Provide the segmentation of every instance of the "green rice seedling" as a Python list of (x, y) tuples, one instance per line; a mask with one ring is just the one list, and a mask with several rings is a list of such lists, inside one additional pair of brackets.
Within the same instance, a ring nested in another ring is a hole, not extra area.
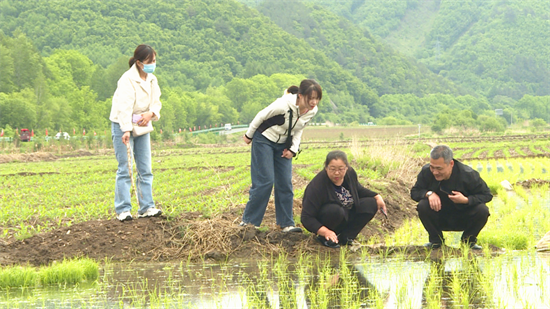
[(4, 267), (0, 268), (0, 289), (7, 289), (15, 287), (33, 287), (37, 285), (38, 281), (38, 273), (36, 269), (31, 267), (15, 266), (11, 266), (9, 267)]
[(280, 254), (275, 264), (274, 270), (277, 281), (276, 283), (279, 294), (279, 301), (282, 308), (288, 309), (292, 309), (297, 308), (297, 299), (296, 290), (294, 286), (294, 282), (291, 277), (288, 267), (288, 262), (286, 254)]
[(476, 150), (472, 155), (473, 158), (478, 158), (483, 152), (487, 152), (487, 149), (485, 148), (480, 148)]
[(97, 279), (99, 275), (99, 267), (97, 263), (92, 260), (87, 258), (82, 259), (64, 260), (60, 263), (54, 264), (39, 271), (39, 280), (42, 285), (63, 284), (75, 284), (85, 280), (92, 281)]
[(514, 192), (520, 197), (522, 198), (524, 202), (528, 203), (529, 201), (529, 197), (526, 191), (523, 187), (519, 186), (515, 186), (514, 188)]
[(347, 262), (347, 257), (346, 250), (340, 250), (339, 269), (339, 288), (340, 308), (360, 308), (362, 303), (361, 290), (360, 285), (358, 279)]
[(327, 309), (329, 306), (333, 289), (335, 284), (334, 279), (338, 276), (330, 265), (330, 256), (326, 260), (320, 261), (320, 259), (317, 255), (316, 264), (318, 273), (316, 282), (310, 284), (306, 291), (306, 296), (309, 298), (312, 308)]
[(431, 268), (428, 281), (424, 289), (424, 294), (426, 301), (426, 307), (429, 309), (435, 309), (440, 308), (441, 303), (442, 285), (442, 278), (441, 274), (442, 270), (441, 265), (436, 264), (434, 263)]
[(301, 254), (299, 257), (296, 267), (296, 271), (298, 276), (298, 281), (300, 284), (304, 284), (309, 280), (310, 274), (310, 270), (312, 269), (311, 260), (311, 256), (308, 254)]
[(527, 156), (526, 155), (524, 151), (523, 152), (522, 147), (518, 146), (519, 147), (515, 147), (514, 149), (516, 153), (523, 157)]
[(423, 226), (418, 218), (413, 218), (411, 219), (405, 220), (401, 227), (392, 234), (386, 235), (384, 241), (387, 246), (401, 246), (408, 245), (416, 243), (420, 240), (428, 238), (425, 230)]
[(385, 307), (384, 299), (380, 293), (375, 289), (374, 288), (370, 288), (367, 293), (368, 303), (369, 303), (371, 308), (382, 309), (386, 308)]

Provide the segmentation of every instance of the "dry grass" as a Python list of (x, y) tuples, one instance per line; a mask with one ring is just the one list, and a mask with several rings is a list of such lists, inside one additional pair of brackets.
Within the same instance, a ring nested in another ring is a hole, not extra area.
[[(371, 126), (349, 127), (325, 127), (307, 126), (303, 133), (302, 141), (327, 141), (341, 140), (342, 137), (349, 140), (352, 137), (358, 138), (363, 140), (368, 139), (390, 139), (401, 138), (407, 136), (418, 135), (418, 126), (414, 125), (415, 126)], [(421, 127), (421, 133), (425, 134), (429, 132), (429, 128)]]
[(354, 137), (352, 139), (350, 150), (355, 159), (359, 161), (366, 161), (379, 162), (380, 164), (389, 168), (388, 174), (385, 175), (387, 179), (400, 180), (406, 183), (413, 183), (416, 176), (420, 170), (423, 161), (417, 158), (410, 145), (406, 145), (401, 139), (372, 141), (367, 147), (362, 147), (358, 138)]

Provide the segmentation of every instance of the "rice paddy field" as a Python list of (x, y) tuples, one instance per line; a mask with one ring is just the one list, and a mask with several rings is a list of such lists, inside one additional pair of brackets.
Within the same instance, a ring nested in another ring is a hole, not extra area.
[[(57, 154), (34, 162), (22, 162), (17, 158), (0, 166), (0, 308), (550, 308), (550, 253), (535, 251), (536, 242), (550, 229), (550, 140), (549, 136), (447, 138), (448, 145), (455, 150), (455, 157), (479, 171), (496, 197), (489, 205), (491, 217), (478, 239), (484, 250), (477, 254), (459, 246), (460, 232), (445, 233), (449, 248), (415, 255), (402, 248), (420, 246), (427, 241), (427, 233), (414, 215), (397, 220), (397, 214), (388, 213), (395, 227), (384, 234), (360, 237), (361, 246), (331, 251), (309, 250), (286, 252), (282, 246), (267, 245), (262, 258), (229, 255), (217, 260), (210, 259), (206, 251), (198, 258), (157, 259), (153, 253), (147, 261), (131, 256), (123, 261), (106, 257), (91, 259), (81, 255), (42, 263), (12, 263), (11, 249), (37, 239), (47, 242), (76, 234), (76, 227), (95, 224), (116, 226), (112, 204), (116, 161), (111, 151), (91, 151), (92, 155)], [(202, 222), (226, 216), (238, 220), (247, 200), (250, 183), (249, 147), (240, 145), (216, 145), (188, 148), (164, 145), (153, 152), (154, 194), (157, 204), (166, 214), (165, 222), (176, 222), (178, 217), (192, 215)], [(330, 133), (310, 130), (302, 145), (303, 151), (294, 162), (295, 204), (300, 201), (306, 185), (322, 167), (327, 151), (341, 149), (347, 152), (363, 183), (378, 190), (388, 201), (403, 201), (402, 208), (415, 206), (406, 195), (422, 165), (426, 163), (430, 145), (443, 143), (443, 139), (417, 138), (418, 128), (413, 126), (408, 133), (371, 136), (344, 132), (344, 140), (328, 138)], [(262, 233), (269, 233), (277, 228), (267, 222)], [(369, 224), (381, 229), (384, 224), (375, 219)], [(305, 233), (300, 241), (309, 242), (312, 236)], [(141, 221), (138, 229), (145, 229), (147, 222)], [(183, 234), (190, 226), (180, 226)]]

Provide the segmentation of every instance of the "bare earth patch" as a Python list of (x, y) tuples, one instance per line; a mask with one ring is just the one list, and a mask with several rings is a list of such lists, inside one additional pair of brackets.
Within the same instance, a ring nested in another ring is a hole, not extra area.
[[(84, 256), (99, 260), (108, 259), (114, 261), (171, 261), (207, 259), (216, 260), (261, 258), (284, 253), (290, 256), (296, 256), (304, 252), (335, 255), (335, 259), (340, 251), (321, 246), (310, 233), (283, 233), (275, 223), (275, 211), (273, 201), (270, 200), (261, 229), (238, 227), (245, 205), (240, 205), (212, 218), (206, 218), (197, 212), (190, 212), (169, 220), (165, 217), (136, 219), (126, 222), (120, 222), (116, 219), (87, 221), (36, 235), (24, 240), (10, 240), (0, 243), (0, 265), (21, 264), (42, 265), (68, 258)], [(383, 239), (384, 235), (392, 233), (403, 224), (404, 220), (416, 216), (415, 204), (408, 198), (408, 186), (397, 183), (388, 185), (385, 198), (389, 217), (388, 221), (379, 213), (363, 230), (359, 238), (362, 243), (373, 237)], [(362, 248), (372, 254), (389, 255), (396, 253), (406, 253), (424, 258), (429, 256), (430, 252), (419, 246), (398, 247), (385, 247), (377, 245)], [(301, 210), (301, 199), (294, 199), (294, 214), (299, 217)], [(297, 178), (297, 182), (304, 181)]]

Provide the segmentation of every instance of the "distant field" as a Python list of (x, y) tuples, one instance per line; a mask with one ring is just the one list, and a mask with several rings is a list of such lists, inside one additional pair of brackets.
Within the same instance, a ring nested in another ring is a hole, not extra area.
[[(304, 131), (302, 138), (303, 141), (328, 140), (340, 140), (342, 137), (342, 133), (344, 139), (348, 139), (354, 137), (361, 139), (368, 138), (400, 138), (412, 135), (418, 135), (418, 128), (417, 124), (412, 126), (373, 126), (351, 127), (344, 127), (308, 126)], [(429, 127), (420, 127), (421, 133), (427, 133), (430, 131)]]

